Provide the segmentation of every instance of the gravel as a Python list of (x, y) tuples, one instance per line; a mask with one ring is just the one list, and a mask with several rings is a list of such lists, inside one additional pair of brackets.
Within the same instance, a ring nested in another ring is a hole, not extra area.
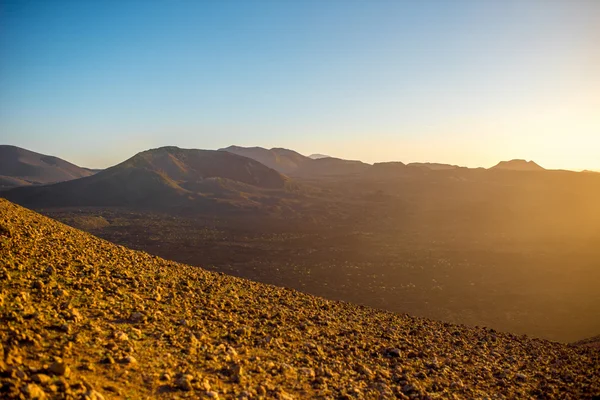
[(340, 302), (330, 301), (283, 288), (257, 283), (177, 263), (115, 245), (0, 199), (0, 398), (51, 399), (171, 398), (258, 399), (333, 398), (338, 399), (533, 398), (590, 399), (600, 394), (600, 351), (588, 346), (578, 347), (481, 328), (473, 328), (396, 314)]

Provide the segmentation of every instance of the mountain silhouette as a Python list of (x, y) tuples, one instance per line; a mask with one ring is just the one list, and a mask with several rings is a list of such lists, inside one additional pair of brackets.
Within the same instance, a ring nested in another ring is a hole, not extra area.
[(128, 205), (170, 207), (192, 202), (199, 207), (210, 200), (244, 201), (242, 193), (268, 189), (283, 189), (287, 179), (277, 172), (251, 159), (222, 151), (182, 149), (175, 147), (164, 147), (141, 152), (122, 163), (85, 178), (46, 186), (17, 188), (4, 193), (4, 197), (19, 203), (34, 206), (124, 206)]
[(0, 145), (0, 189), (41, 184), (46, 184), (66, 181), (93, 175), (94, 171), (80, 167), (59, 158), (38, 153), (14, 146), (8, 145)]
[(455, 165), (446, 164), (438, 163), (434, 163), (426, 162), (422, 163), (416, 162), (412, 162), (414, 163), (409, 163), (408, 166), (422, 168), (430, 170), (447, 170), (459, 168), (459, 166)]
[(526, 171), (544, 171), (545, 169), (537, 164), (533, 161), (528, 161), (520, 159), (515, 159), (508, 161), (502, 161), (490, 169), (503, 170)]
[(281, 148), (277, 148), (267, 149), (259, 147), (250, 147), (230, 146), (220, 150), (229, 152), (251, 158), (279, 172), (290, 176), (305, 177), (333, 176), (350, 175), (366, 171), (371, 165), (359, 161), (347, 160), (331, 157), (325, 157), (314, 159), (300, 154), (292, 150)]
[(266, 149), (261, 147), (250, 147), (230, 146), (219, 150), (250, 158), (257, 161), (266, 166), (284, 174), (292, 174), (300, 168), (304, 164), (311, 161), (311, 159), (292, 150), (281, 148)]

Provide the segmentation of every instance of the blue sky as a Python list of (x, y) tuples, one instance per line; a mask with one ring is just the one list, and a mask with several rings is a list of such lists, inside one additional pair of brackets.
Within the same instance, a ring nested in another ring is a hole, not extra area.
[(107, 167), (146, 149), (166, 145), (195, 148), (220, 148), (231, 144), (288, 147), (307, 154), (316, 152), (371, 162), (395, 160), (447, 162), (470, 166), (490, 166), (503, 159), (527, 158), (551, 168), (600, 169), (600, 0), (448, 1), (185, 1), (181, 0), (119, 1), (0, 1), (0, 142), (54, 155), (88, 167)]

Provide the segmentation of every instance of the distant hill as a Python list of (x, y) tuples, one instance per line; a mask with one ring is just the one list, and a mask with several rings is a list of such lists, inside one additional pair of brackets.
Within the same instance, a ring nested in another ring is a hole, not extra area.
[(371, 166), (360, 161), (346, 160), (330, 157), (325, 157), (314, 159), (300, 154), (292, 150), (277, 148), (267, 149), (259, 147), (249, 147), (231, 146), (220, 150), (251, 158), (281, 173), (292, 176), (303, 177), (333, 176), (350, 175), (366, 171)]
[(431, 162), (421, 163), (415, 162), (413, 163), (409, 163), (408, 166), (413, 167), (423, 168), (431, 170), (449, 170), (453, 169), (460, 168), (459, 166), (455, 165), (436, 163), (429, 163)]
[(261, 147), (250, 147), (230, 146), (219, 150), (225, 151), (253, 159), (281, 173), (286, 174), (294, 173), (296, 171), (304, 164), (311, 161), (311, 159), (292, 150), (281, 148), (266, 149)]
[(65, 182), (47, 186), (18, 188), (3, 193), (4, 197), (25, 205), (38, 206), (124, 206), (128, 205), (145, 206), (173, 206), (188, 203), (193, 199), (198, 206), (204, 200), (216, 200), (243, 201), (244, 197), (241, 193), (261, 189), (280, 189), (285, 186), (286, 178), (274, 170), (269, 168), (254, 160), (223, 151), (181, 149), (176, 147), (163, 147), (142, 152), (122, 163), (80, 180)]
[(46, 184), (66, 181), (93, 175), (95, 171), (80, 167), (59, 158), (38, 153), (14, 146), (8, 145), (0, 145), (0, 189), (41, 184)]
[(331, 156), (315, 153), (317, 154), (312, 154), (308, 157), (312, 159), (313, 159), (330, 158)]
[(311, 162), (303, 164), (295, 173), (295, 175), (303, 177), (334, 176), (343, 176), (359, 174), (367, 171), (372, 166), (361, 161), (340, 159), (338, 158), (328, 157), (312, 160)]
[(533, 161), (529, 161), (518, 159), (507, 161), (502, 161), (495, 166), (489, 169), (502, 170), (529, 171), (544, 171), (545, 169), (537, 164)]
[(599, 350), (600, 350), (600, 335), (598, 335), (593, 337), (578, 341), (574, 343), (572, 343), (573, 346), (577, 346), (593, 348)]

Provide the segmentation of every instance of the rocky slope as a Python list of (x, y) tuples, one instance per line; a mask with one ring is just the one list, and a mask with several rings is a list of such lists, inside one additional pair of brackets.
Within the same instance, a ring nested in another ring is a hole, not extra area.
[(94, 171), (84, 168), (79, 167), (75, 165), (56, 157), (41, 154), (14, 146), (6, 145), (0, 145), (0, 189), (39, 184), (46, 184), (75, 179), (92, 175)]
[(600, 352), (590, 348), (569, 346), (481, 328), (471, 328), (394, 314), (340, 302), (334, 302), (293, 291), (215, 273), (169, 261), (112, 244), (0, 199), (0, 398), (76, 398), (94, 399), (111, 398), (407, 398), (562, 398), (585, 399), (600, 394)]

